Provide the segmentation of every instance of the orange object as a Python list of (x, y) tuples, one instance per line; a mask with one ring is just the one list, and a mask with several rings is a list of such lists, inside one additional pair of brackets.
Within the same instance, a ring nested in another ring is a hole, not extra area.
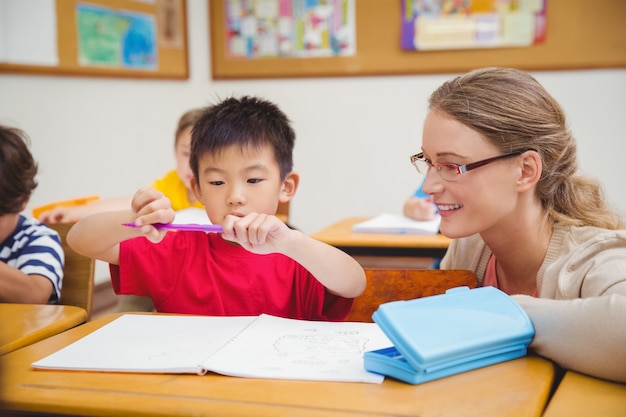
[(70, 199), (57, 201), (52, 203), (47, 204), (33, 208), (32, 213), (34, 218), (39, 218), (39, 215), (44, 212), (52, 209), (59, 206), (73, 206), (86, 204), (90, 202), (99, 200), (101, 196), (95, 195), (90, 195), (92, 196), (87, 196)]

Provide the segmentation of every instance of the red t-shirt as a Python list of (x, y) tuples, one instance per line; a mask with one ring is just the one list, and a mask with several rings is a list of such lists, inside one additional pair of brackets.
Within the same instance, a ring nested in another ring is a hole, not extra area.
[(303, 267), (292, 259), (281, 254), (259, 255), (223, 240), (219, 234), (177, 231), (168, 233), (160, 243), (155, 244), (142, 237), (124, 241), (120, 246), (120, 265), (110, 265), (113, 288), (117, 294), (130, 294), (151, 297), (158, 312), (221, 316), (269, 314), (282, 317), (300, 319), (337, 321), (345, 318), (352, 306), (352, 300), (332, 294)]

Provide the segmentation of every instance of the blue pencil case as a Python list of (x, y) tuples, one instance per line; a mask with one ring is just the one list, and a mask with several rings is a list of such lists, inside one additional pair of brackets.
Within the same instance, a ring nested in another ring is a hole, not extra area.
[(388, 348), (366, 352), (364, 356), (364, 365), (366, 370), (395, 378), (414, 385), (524, 356), (534, 335), (534, 329), (527, 315), (511, 297), (494, 287), (483, 287), (470, 290), (467, 286), (449, 289), (445, 294), (405, 301), (399, 301), (381, 304), (372, 317), (395, 345)]

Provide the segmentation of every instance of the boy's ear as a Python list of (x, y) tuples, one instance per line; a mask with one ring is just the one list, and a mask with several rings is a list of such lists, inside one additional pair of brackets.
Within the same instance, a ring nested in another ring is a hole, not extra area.
[(286, 177), (283, 181), (282, 187), (279, 198), (279, 202), (284, 203), (288, 202), (295, 194), (299, 184), (299, 174), (292, 172), (288, 173)]
[(204, 203), (201, 199), (201, 193), (200, 188), (195, 178), (195, 176), (193, 176), (190, 180), (190, 185), (193, 192), (197, 200), (203, 203), (204, 205)]

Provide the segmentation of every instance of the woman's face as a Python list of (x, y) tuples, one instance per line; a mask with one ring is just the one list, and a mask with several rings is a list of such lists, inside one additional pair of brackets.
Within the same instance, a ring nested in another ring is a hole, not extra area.
[[(500, 230), (510, 221), (515, 221), (518, 204), (518, 193), (515, 185), (519, 171), (516, 156), (499, 160), (467, 172), (457, 175), (451, 180), (443, 180), (435, 168), (429, 168), (423, 187), (424, 192), (432, 195), (441, 216), (441, 232), (451, 238), (465, 237), (478, 233), (482, 234)], [(425, 121), (422, 140), (422, 148), (425, 158), (434, 164), (441, 163), (464, 165), (503, 154), (478, 133), (442, 112), (430, 111)]]

